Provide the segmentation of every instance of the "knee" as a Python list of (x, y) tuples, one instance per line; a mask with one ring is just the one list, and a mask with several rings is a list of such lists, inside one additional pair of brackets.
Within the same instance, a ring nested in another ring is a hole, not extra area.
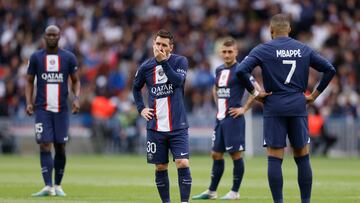
[(233, 159), (231, 160), (237, 160), (242, 158), (242, 152), (240, 151), (236, 152), (234, 152), (230, 154), (231, 158)]
[(167, 170), (168, 166), (168, 164), (156, 164), (156, 171), (162, 171)]
[(55, 151), (55, 153), (58, 154), (65, 154), (65, 144), (56, 144), (54, 145)]
[(40, 151), (43, 152), (51, 152), (51, 143), (41, 143), (40, 146)]
[(309, 154), (309, 145), (306, 145), (305, 147), (298, 149), (293, 149), (293, 153), (294, 157), (301, 157), (306, 155)]
[(212, 159), (215, 160), (219, 160), (223, 159), (223, 153), (216, 152), (212, 151), (211, 154)]
[(189, 160), (187, 159), (176, 159), (175, 162), (177, 168), (184, 168), (189, 167)]

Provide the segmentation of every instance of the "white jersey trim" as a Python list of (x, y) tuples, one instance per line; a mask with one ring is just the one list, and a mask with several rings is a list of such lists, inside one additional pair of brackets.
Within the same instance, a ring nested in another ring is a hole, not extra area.
[(170, 98), (169, 97), (165, 97), (165, 98), (156, 99), (156, 111), (157, 127), (156, 131), (167, 132), (171, 131), (171, 114), (170, 101), (169, 103)]
[(60, 88), (59, 84), (46, 84), (46, 110), (53, 112), (59, 112), (59, 98)]

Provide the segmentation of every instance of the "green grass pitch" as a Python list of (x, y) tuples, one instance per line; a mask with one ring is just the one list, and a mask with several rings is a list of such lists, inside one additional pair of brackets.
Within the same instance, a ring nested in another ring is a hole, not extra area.
[[(39, 160), (38, 156), (0, 156), (0, 203), (17, 202), (22, 203), (43, 202), (93, 202), (159, 203), (160, 201), (154, 181), (154, 167), (145, 163), (145, 156), (90, 156), (69, 155), (65, 176), (63, 182), (63, 187), (68, 196), (63, 198), (59, 197), (50, 197), (38, 198), (30, 197), (31, 193), (36, 192), (43, 187), (40, 171)], [(360, 160), (355, 158), (330, 159), (320, 158), (312, 158), (313, 174), (314, 174), (312, 202), (317, 203), (337, 203), (360, 202)], [(267, 166), (266, 157), (245, 158), (245, 174), (240, 191), (241, 195), (239, 202), (272, 202), (266, 176)], [(191, 168), (193, 180), (192, 195), (199, 193), (206, 189), (209, 183), (211, 163), (210, 156), (191, 156)], [(286, 157), (283, 164), (284, 186), (284, 202), (300, 202), (296, 178), (296, 167), (292, 157)], [(226, 168), (218, 190), (220, 196), (229, 191), (232, 181), (232, 163), (227, 155), (226, 160)], [(180, 202), (177, 180), (177, 175), (174, 163), (170, 163), (169, 171), (171, 186), (171, 196), (172, 202)], [(198, 201), (191, 202), (220, 202), (222, 201)]]

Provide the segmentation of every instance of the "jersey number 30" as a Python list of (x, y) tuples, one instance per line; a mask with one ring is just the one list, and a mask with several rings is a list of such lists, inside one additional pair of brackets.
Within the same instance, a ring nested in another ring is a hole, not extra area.
[(288, 74), (286, 79), (284, 83), (285, 84), (289, 84), (292, 77), (295, 71), (296, 67), (296, 60), (283, 60), (282, 62), (283, 64), (287, 64), (291, 65), (291, 68), (289, 74)]

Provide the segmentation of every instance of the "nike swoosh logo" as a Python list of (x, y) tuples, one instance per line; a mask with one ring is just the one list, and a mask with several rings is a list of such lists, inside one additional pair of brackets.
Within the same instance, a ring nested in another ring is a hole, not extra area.
[(187, 155), (189, 153), (180, 153), (181, 156)]
[(226, 147), (226, 150), (229, 150), (233, 148), (233, 146), (229, 147)]
[(165, 80), (166, 78), (164, 76), (163, 78), (156, 80), (159, 82), (161, 82)]

